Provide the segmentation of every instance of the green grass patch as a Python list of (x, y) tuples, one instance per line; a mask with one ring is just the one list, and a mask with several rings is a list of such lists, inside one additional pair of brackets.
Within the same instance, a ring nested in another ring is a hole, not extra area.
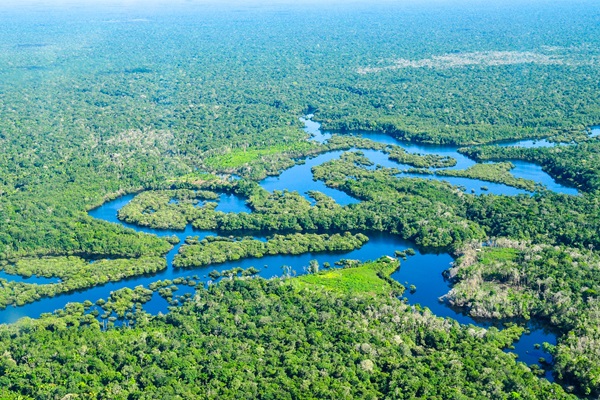
[(299, 143), (274, 145), (266, 148), (250, 148), (244, 149), (238, 148), (232, 149), (225, 154), (211, 157), (205, 160), (206, 165), (215, 168), (236, 168), (260, 159), (266, 156), (280, 153), (297, 152), (301, 152), (312, 149), (314, 145), (308, 142), (301, 142)]
[(321, 272), (316, 274), (306, 275), (293, 279), (293, 284), (300, 288), (316, 287), (341, 293), (358, 294), (385, 295), (389, 294), (395, 290), (403, 290), (402, 286), (389, 277), (399, 266), (398, 260), (390, 260), (383, 258), (373, 262), (365, 263), (355, 267), (340, 269), (333, 269)]
[(486, 248), (480, 253), (479, 258), (479, 262), (485, 265), (489, 265), (496, 262), (502, 262), (515, 261), (519, 254), (519, 250), (512, 248), (505, 248), (500, 247), (496, 248)]

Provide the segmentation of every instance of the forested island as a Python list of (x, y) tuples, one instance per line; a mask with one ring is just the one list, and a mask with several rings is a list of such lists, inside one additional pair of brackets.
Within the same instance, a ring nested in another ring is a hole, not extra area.
[[(596, 126), (600, 124), (600, 6), (590, 0), (543, 3), (394, 2), (264, 3), (179, 2), (161, 3), (50, 4), (33, 1), (1, 5), (0, 78), (0, 397), (9, 399), (308, 398), (568, 399), (600, 397), (600, 140)], [(524, 337), (535, 337), (535, 344), (522, 351)]]

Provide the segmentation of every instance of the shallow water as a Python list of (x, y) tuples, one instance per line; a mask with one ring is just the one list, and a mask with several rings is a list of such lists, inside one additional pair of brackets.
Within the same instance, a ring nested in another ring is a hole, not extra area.
[[(539, 363), (541, 357), (549, 363), (552, 363), (553, 357), (540, 346), (545, 342), (555, 346), (557, 343), (557, 334), (549, 330), (545, 327), (530, 323), (528, 329), (529, 327), (530, 332), (523, 334), (518, 341), (513, 344), (514, 349), (505, 349), (505, 352), (511, 352), (517, 355), (517, 360), (525, 363), (528, 365), (536, 364), (540, 366), (544, 369), (545, 366)], [(544, 377), (550, 381), (554, 381), (551, 370), (546, 370), (544, 376)]]
[(244, 200), (233, 194), (222, 193), (219, 198), (218, 205), (215, 210), (227, 213), (236, 213), (243, 212), (250, 213), (251, 209), (247, 205)]
[(20, 282), (24, 283), (33, 284), (46, 284), (59, 283), (61, 279), (54, 277), (49, 278), (33, 275), (29, 277), (26, 277), (18, 275), (9, 274), (4, 271), (0, 271), (0, 279), (4, 279), (8, 281)]

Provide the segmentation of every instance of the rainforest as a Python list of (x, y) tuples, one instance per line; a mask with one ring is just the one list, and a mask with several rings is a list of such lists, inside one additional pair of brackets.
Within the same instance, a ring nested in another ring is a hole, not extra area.
[(97, 3), (30, 0), (0, 5), (0, 308), (0, 399), (187, 399), (196, 398), (591, 399), (600, 397), (600, 7), (594, 1), (447, 1), (299, 2), (133, 1), (105, 0)]

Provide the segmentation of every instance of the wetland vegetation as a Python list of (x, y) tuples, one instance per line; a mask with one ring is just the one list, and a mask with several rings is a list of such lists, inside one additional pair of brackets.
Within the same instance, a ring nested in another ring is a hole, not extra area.
[(369, 238), (362, 234), (352, 235), (349, 231), (342, 235), (338, 234), (328, 235), (308, 234), (276, 235), (264, 242), (250, 238), (244, 238), (240, 240), (218, 237), (207, 237), (198, 243), (184, 246), (176, 256), (172, 266), (180, 268), (199, 267), (227, 261), (233, 261), (245, 258), (261, 258), (266, 255), (314, 253), (321, 252), (340, 252), (352, 250), (361, 247)]
[[(0, 40), (0, 304), (2, 315), (36, 316), (0, 326), (0, 398), (237, 398), (324, 397), (399, 398), (569, 398), (600, 395), (598, 280), (600, 239), (598, 138), (588, 130), (600, 122), (597, 58), (600, 54), (598, 4), (584, 0), (553, 4), (496, 4), (488, 8), (463, 4), (422, 6), (390, 3), (338, 5), (228, 5), (184, 3), (143, 8), (137, 5), (69, 7), (45, 4), (35, 11), (19, 5), (5, 6), (0, 16), (7, 33)], [(442, 319), (428, 309), (442, 306), (432, 296), (427, 304), (412, 304), (414, 294), (428, 293), (428, 287), (394, 279), (399, 269), (430, 256), (451, 282), (443, 301), (464, 313)], [(529, 326), (526, 321), (540, 321), (556, 332), (557, 342), (544, 345), (548, 362), (521, 362), (508, 350)], [(136, 193), (108, 218), (94, 218), (114, 200)], [(317, 121), (328, 134), (317, 140), (302, 128)], [(30, 310), (45, 303), (59, 310), (40, 315)], [(523, 145), (522, 139), (544, 140), (544, 146)], [(236, 207), (223, 207), (227, 195)], [(521, 167), (533, 164), (529, 176)]]

